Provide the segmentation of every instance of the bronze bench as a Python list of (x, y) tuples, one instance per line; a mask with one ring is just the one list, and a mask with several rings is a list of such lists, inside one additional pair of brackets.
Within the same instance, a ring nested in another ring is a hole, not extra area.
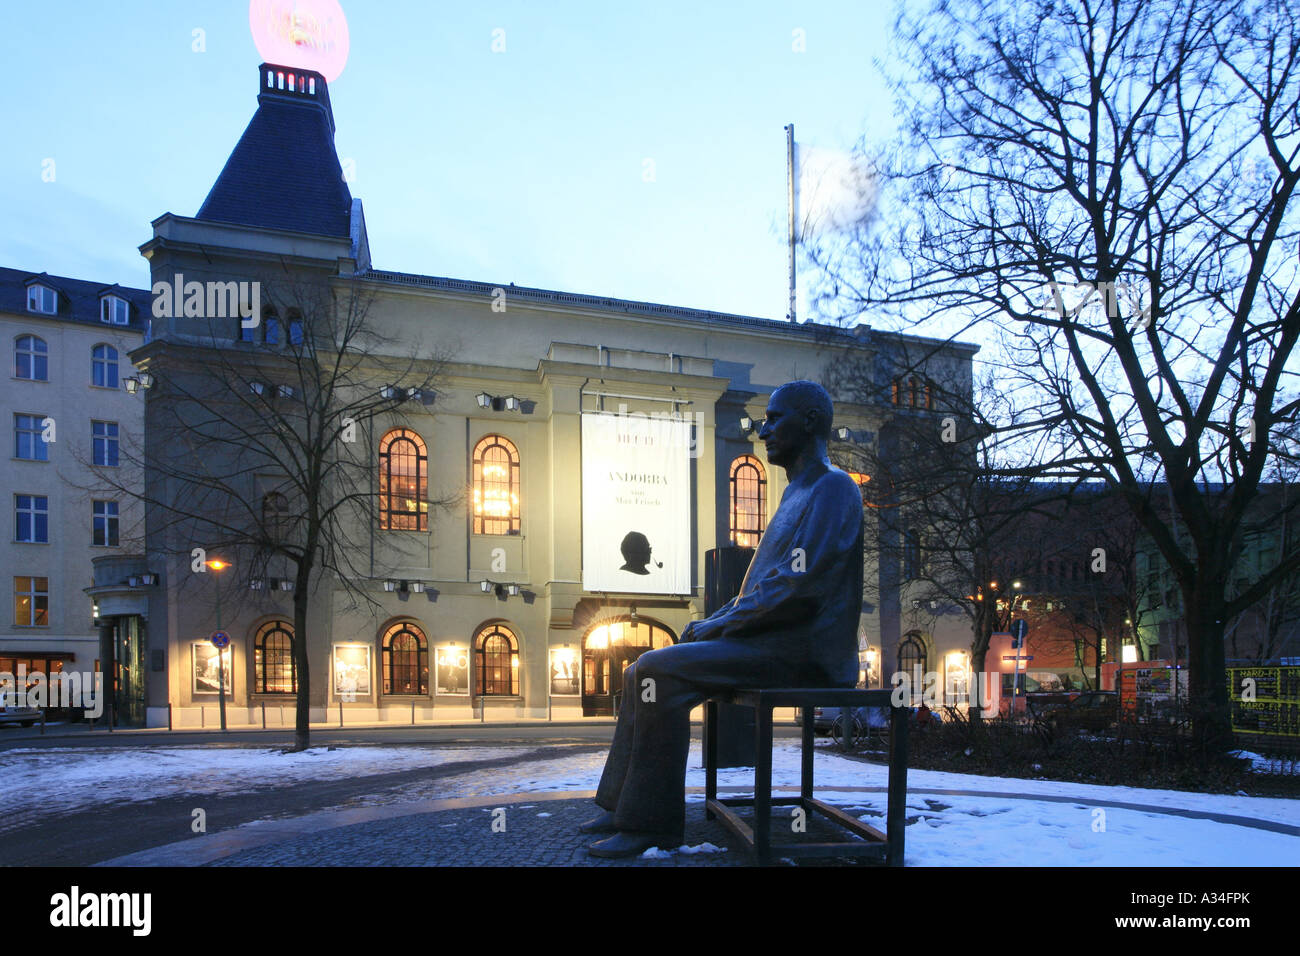
[[(718, 819), (745, 844), (760, 865), (768, 865), (775, 858), (839, 857), (876, 860), (891, 866), (903, 866), (904, 859), (907, 746), (910, 708), (892, 706), (890, 689), (784, 688), (780, 689), (747, 689), (715, 694), (706, 701), (703, 750), (706, 775), (706, 819)], [(885, 833), (864, 823), (840, 809), (814, 797), (814, 736), (813, 713), (815, 707), (891, 707), (887, 814)], [(754, 797), (719, 798), (717, 792), (717, 703), (750, 707), (756, 711), (756, 755)], [(773, 732), (773, 709), (779, 707), (797, 707), (802, 713), (801, 781), (799, 797), (773, 798), (771, 792)], [(862, 839), (837, 842), (772, 842), (770, 829), (773, 806), (799, 806), (810, 817), (816, 813)], [(754, 824), (752, 828), (731, 808), (754, 807)]]

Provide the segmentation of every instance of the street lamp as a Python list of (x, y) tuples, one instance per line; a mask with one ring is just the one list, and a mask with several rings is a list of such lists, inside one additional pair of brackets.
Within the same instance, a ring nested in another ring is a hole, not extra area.
[[(219, 702), (220, 728), (224, 733), (227, 729), (225, 693), (224, 695), (225, 677), (225, 669), (224, 664), (225, 648), (218, 646), (219, 684)], [(219, 580), (216, 589), (217, 594), (216, 605), (216, 631), (220, 633), (222, 629), (221, 616), (221, 593)], [(204, 563), (215, 572), (219, 572), (231, 566), (231, 563), (215, 558)]]

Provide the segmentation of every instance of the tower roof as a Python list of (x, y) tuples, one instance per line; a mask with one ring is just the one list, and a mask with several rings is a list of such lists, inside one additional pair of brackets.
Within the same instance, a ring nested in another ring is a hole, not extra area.
[(197, 219), (342, 237), (349, 237), (352, 200), (333, 142), (335, 128), (326, 82), (319, 72), (264, 62), (259, 68), (258, 108), (197, 214)]

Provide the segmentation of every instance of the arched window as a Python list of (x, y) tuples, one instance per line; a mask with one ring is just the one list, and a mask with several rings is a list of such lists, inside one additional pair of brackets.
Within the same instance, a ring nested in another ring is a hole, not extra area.
[(422, 630), (412, 622), (399, 622), (385, 632), (382, 642), (383, 693), (387, 695), (428, 695), (428, 677), (427, 640)]
[(908, 674), (915, 687), (919, 687), (918, 683), (926, 672), (926, 665), (927, 655), (923, 639), (920, 633), (914, 631), (907, 634), (900, 643), (898, 651), (898, 671)]
[(472, 458), (473, 534), (520, 534), (519, 480), (519, 456), (515, 445), (501, 435), (488, 435), (475, 445)]
[(425, 443), (416, 433), (407, 429), (394, 429), (386, 434), (380, 442), (379, 461), (379, 525), (382, 530), (428, 531), (427, 474), (427, 456)]
[(474, 643), (477, 692), (479, 696), (517, 696), (519, 692), (518, 669), (519, 665), (517, 640), (512, 632), (503, 625), (493, 624), (483, 629), (477, 636)]
[(918, 383), (916, 377), (909, 377), (908, 383), (909, 393), (909, 403), (910, 407), (917, 407), (918, 389)]
[(296, 669), (292, 655), (292, 625), (285, 621), (277, 621), (265, 623), (257, 632), (254, 643), (255, 693), (264, 694), (296, 694)]
[(766, 483), (765, 472), (760, 461), (753, 456), (745, 455), (735, 459), (730, 466), (730, 541), (737, 547), (756, 548), (766, 526)]
[(289, 523), (289, 511), (288, 502), (285, 496), (278, 492), (272, 491), (263, 496), (262, 503), (262, 521), (264, 531), (273, 542), (280, 542), (287, 536)]
[(289, 309), (286, 316), (287, 324), (287, 340), (289, 345), (294, 346), (300, 346), (303, 342), (303, 318), (301, 312), (296, 309)]
[(31, 335), (20, 335), (15, 340), (15, 374), (17, 378), (35, 381), (48, 381), (48, 347), (44, 339)]
[(112, 388), (118, 388), (119, 366), (119, 353), (112, 345), (102, 344), (94, 347), (92, 351), (92, 384), (99, 387)]

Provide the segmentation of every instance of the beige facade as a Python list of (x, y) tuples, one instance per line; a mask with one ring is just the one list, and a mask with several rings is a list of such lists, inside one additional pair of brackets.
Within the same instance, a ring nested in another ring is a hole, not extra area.
[[(137, 304), (143, 290), (104, 289), (93, 283), (3, 269), (5, 304), (0, 307), (0, 338), (7, 352), (2, 409), (8, 452), (0, 458), (0, 485), (4, 490), (4, 547), (0, 562), (0, 578), (8, 606), (0, 618), (0, 672), (25, 662), (27, 670), (91, 672), (101, 655), (92, 601), (83, 590), (92, 584), (91, 559), (141, 551), (143, 544), (143, 507), (132, 495), (101, 485), (94, 476), (94, 422), (102, 423), (100, 453), (108, 456), (110, 441), (122, 447), (141, 440), (143, 400), (123, 387), (133, 368), (126, 356), (142, 342), (142, 328)], [(34, 285), (50, 290), (57, 310), (48, 314), (27, 308), (27, 287)], [(116, 483), (135, 488), (140, 483), (123, 456), (112, 470)], [(126, 314), (105, 312), (102, 298), (126, 302)], [(124, 324), (98, 321), (104, 315), (124, 319)]]

